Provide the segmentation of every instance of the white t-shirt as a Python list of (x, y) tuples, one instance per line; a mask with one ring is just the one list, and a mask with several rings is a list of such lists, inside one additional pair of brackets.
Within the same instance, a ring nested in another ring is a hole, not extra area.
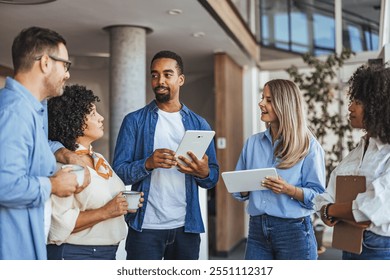
[[(185, 174), (181, 173), (175, 167), (170, 169), (159, 168), (152, 170), (150, 189), (148, 199), (148, 204), (146, 208), (145, 216), (142, 229), (171, 229), (184, 226), (186, 211), (186, 201)], [(167, 148), (176, 151), (185, 132), (180, 112), (169, 113), (161, 110), (158, 110), (158, 117), (154, 139), (154, 149)]]

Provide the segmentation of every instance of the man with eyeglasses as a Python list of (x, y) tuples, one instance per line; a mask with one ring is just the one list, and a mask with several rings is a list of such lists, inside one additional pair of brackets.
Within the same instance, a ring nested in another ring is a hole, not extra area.
[[(49, 58), (55, 61), (63, 62), (64, 67), (65, 71), (65, 72), (69, 72), (70, 67), (71, 65), (71, 61), (64, 59), (62, 59), (58, 57), (52, 55), (48, 55)], [(34, 59), (38, 61), (42, 59), (43, 55), (39, 56)]]
[[(83, 189), (78, 187), (76, 177), (69, 168), (56, 171), (56, 159), (61, 162), (82, 164), (81, 160), (73, 153), (65, 149), (60, 143), (48, 142), (47, 133), (47, 119), (46, 100), (51, 97), (62, 95), (66, 80), (70, 78), (69, 69), (71, 63), (68, 58), (68, 54), (64, 38), (52, 30), (36, 27), (31, 27), (21, 31), (14, 41), (12, 47), (12, 56), (14, 68), (14, 78), (7, 77), (5, 87), (0, 90), (0, 259), (47, 259), (45, 231), (47, 235), (50, 218), (49, 198), (51, 193), (63, 197), (68, 196)], [(90, 177), (88, 172), (83, 187), (89, 184)]]

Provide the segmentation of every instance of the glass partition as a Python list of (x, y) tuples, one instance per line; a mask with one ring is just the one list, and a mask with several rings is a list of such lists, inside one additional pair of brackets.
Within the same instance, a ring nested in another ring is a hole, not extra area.
[(358, 1), (354, 0), (342, 0), (343, 18), (343, 46), (350, 49), (355, 52), (359, 52), (371, 50), (378, 50), (379, 44), (379, 28), (381, 0), (362, 0)]
[[(299, 53), (311, 52), (316, 55), (328, 54), (335, 52), (335, 25), (334, 0), (259, 0), (260, 18), (260, 44), (264, 46)], [(356, 52), (377, 50), (379, 38), (380, 0), (342, 0), (343, 34), (343, 44), (345, 48), (350, 48)]]

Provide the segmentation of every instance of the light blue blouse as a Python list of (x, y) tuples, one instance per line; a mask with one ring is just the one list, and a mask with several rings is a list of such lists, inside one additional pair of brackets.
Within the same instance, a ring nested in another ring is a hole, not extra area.
[[(248, 215), (255, 216), (265, 214), (282, 218), (298, 218), (307, 216), (314, 212), (312, 200), (317, 194), (324, 192), (325, 186), (325, 170), (324, 151), (316, 139), (311, 137), (309, 151), (305, 158), (300, 161), (292, 167), (287, 169), (280, 169), (276, 168), (278, 162), (274, 155), (274, 150), (279, 140), (272, 144), (272, 140), (269, 128), (266, 131), (253, 135), (246, 141), (236, 166), (236, 170), (256, 169), (261, 168), (275, 167), (279, 176), (280, 176), (287, 182), (292, 185), (302, 188), (304, 195), (304, 201), (301, 202), (285, 194), (276, 194), (269, 190), (254, 191), (249, 193), (249, 202), (247, 209)], [(239, 192), (232, 195), (239, 200), (246, 200), (248, 197), (242, 198)]]

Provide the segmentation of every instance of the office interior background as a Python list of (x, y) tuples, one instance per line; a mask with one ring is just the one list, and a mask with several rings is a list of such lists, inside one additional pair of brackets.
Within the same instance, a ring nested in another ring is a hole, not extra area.
[[(338, 72), (336, 82), (343, 86), (357, 67), (371, 59), (389, 60), (390, 22), (390, 0), (169, 0), (4, 0), (0, 0), (0, 86), (4, 85), (5, 77), (13, 75), (11, 53), (12, 40), (22, 29), (31, 26), (39, 26), (53, 29), (65, 37), (72, 65), (69, 84), (82, 84), (93, 90), (102, 100), (96, 105), (105, 119), (105, 136), (95, 144), (95, 149), (111, 161), (118, 131), (124, 116), (150, 102), (154, 97), (149, 84), (149, 67), (152, 56), (157, 52), (165, 49), (175, 51), (183, 57), (186, 80), (180, 94), (182, 102), (197, 113), (206, 118), (216, 132), (217, 157), (222, 171), (233, 170), (246, 137), (265, 129), (260, 120), (258, 105), (263, 84), (272, 78), (289, 78), (285, 69), (295, 64), (301, 71), (310, 71), (300, 58), (306, 51), (321, 58), (333, 53), (340, 54), (343, 48), (350, 48), (355, 54)], [(213, 255), (226, 257), (246, 239), (248, 219), (244, 204), (233, 200), (221, 180), (213, 191), (200, 190), (202, 213), (207, 230), (202, 236), (201, 259), (208, 259)], [(123, 243), (118, 252), (118, 259), (125, 258)], [(344, 112), (345, 108), (340, 108), (340, 115)], [(344, 96), (341, 88), (339, 95)]]

